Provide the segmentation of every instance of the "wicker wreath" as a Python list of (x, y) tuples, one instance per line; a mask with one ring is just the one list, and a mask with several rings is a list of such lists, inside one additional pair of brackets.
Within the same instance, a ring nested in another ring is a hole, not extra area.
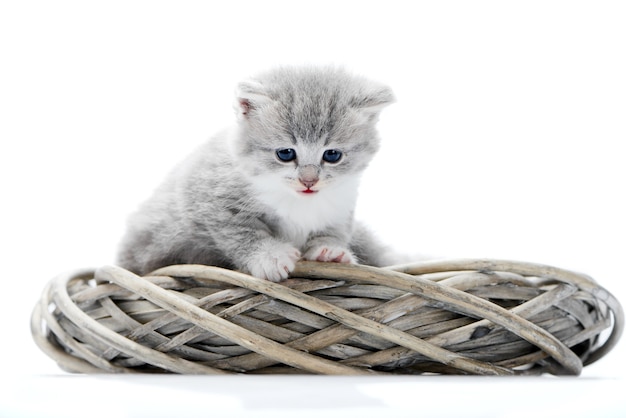
[(479, 375), (560, 374), (578, 375), (583, 367), (599, 359), (613, 348), (623, 331), (624, 317), (620, 304), (611, 294), (587, 276), (549, 266), (498, 260), (456, 260), (423, 262), (387, 268), (331, 263), (300, 262), (289, 280), (275, 284), (233, 271), (201, 265), (183, 265), (164, 267), (143, 278), (118, 267), (109, 266), (97, 270), (81, 271), (59, 276), (49, 283), (33, 313), (31, 328), (37, 345), (66, 371), (81, 373), (124, 372), (161, 372), (191, 374), (262, 373), (371, 374), (472, 374)]

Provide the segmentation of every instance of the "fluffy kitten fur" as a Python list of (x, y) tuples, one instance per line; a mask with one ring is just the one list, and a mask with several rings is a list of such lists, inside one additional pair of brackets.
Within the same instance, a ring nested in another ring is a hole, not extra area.
[(271, 281), (286, 279), (299, 259), (377, 265), (387, 264), (386, 251), (353, 216), (360, 176), (379, 148), (379, 139), (375, 126), (380, 110), (394, 100), (390, 88), (335, 68), (281, 68), (261, 75), (239, 85), (236, 99), (237, 125), (215, 136), (176, 168), (149, 200), (129, 219), (128, 230), (121, 246), (119, 265), (142, 275), (164, 265), (184, 263), (213, 265), (240, 270)]

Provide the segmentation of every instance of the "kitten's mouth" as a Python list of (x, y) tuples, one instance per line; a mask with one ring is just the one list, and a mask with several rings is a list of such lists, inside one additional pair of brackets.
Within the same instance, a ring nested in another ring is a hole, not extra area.
[(308, 188), (304, 190), (299, 191), (302, 193), (307, 194), (312, 194), (317, 193), (317, 190), (313, 190), (309, 188)]

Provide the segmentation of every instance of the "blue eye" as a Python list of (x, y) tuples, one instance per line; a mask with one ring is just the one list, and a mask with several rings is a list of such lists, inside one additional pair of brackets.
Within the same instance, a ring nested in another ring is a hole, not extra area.
[(334, 149), (329, 149), (331, 150), (326, 150), (323, 155), (323, 160), (330, 163), (335, 163), (339, 161), (342, 157), (342, 152), (338, 150)]
[(279, 160), (283, 162), (288, 162), (292, 161), (296, 159), (296, 152), (294, 149), (288, 148), (282, 148), (284, 149), (279, 149), (275, 152)]

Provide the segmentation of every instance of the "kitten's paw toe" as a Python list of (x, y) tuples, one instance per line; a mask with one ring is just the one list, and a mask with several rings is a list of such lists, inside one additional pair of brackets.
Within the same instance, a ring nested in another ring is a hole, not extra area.
[(348, 263), (356, 263), (356, 259), (352, 253), (347, 249), (343, 247), (325, 246), (313, 247), (305, 253), (304, 258), (311, 261), (329, 262)]
[(264, 248), (252, 257), (247, 264), (247, 269), (251, 275), (260, 278), (275, 282), (279, 282), (286, 279), (295, 267), (295, 263), (300, 259), (301, 255), (297, 249), (287, 244), (279, 243)]

